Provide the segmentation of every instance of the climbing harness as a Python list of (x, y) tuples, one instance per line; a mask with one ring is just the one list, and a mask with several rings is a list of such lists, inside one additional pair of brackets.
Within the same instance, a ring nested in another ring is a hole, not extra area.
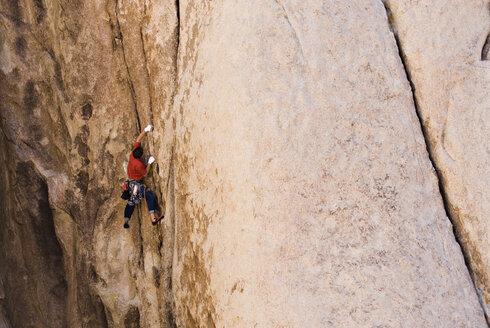
[(139, 182), (134, 180), (128, 179), (123, 184), (123, 192), (121, 196), (122, 199), (127, 200), (128, 200), (128, 205), (133, 206), (140, 203), (142, 198), (144, 198), (145, 191), (146, 187), (145, 185)]

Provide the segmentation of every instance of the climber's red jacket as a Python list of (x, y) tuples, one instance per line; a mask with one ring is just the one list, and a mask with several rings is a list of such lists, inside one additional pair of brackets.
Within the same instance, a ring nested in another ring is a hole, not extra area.
[(129, 162), (127, 168), (127, 172), (128, 178), (134, 180), (139, 181), (143, 179), (143, 178), (146, 174), (146, 166), (144, 162), (140, 159), (138, 159), (134, 158), (133, 153), (132, 153), (136, 148), (141, 146), (141, 142), (136, 142), (131, 152)]

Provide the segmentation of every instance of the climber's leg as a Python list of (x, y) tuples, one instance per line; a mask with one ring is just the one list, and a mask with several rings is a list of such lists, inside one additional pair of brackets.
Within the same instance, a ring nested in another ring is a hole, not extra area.
[(164, 217), (163, 215), (159, 216), (160, 217), (155, 218), (155, 214), (157, 206), (157, 202), (156, 197), (153, 193), (146, 188), (145, 189), (145, 196), (147, 203), (148, 208), (152, 222), (153, 226), (154, 225)]
[(129, 224), (128, 223), (133, 213), (135, 207), (134, 205), (130, 205), (129, 202), (128, 203), (125, 208), (124, 215), (125, 224), (124, 222), (124, 228), (129, 228)]
[(144, 191), (145, 193), (145, 197), (150, 215), (155, 213), (156, 209), (157, 202), (156, 201), (156, 196), (147, 188), (146, 187)]

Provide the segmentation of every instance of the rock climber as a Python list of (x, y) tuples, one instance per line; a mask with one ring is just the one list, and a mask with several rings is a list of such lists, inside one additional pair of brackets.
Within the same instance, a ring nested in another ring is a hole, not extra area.
[(150, 170), (151, 165), (155, 160), (152, 155), (148, 161), (148, 165), (146, 165), (142, 159), (143, 149), (141, 145), (141, 141), (144, 136), (154, 128), (150, 124), (138, 136), (131, 152), (127, 169), (128, 180), (124, 183), (125, 189), (123, 196), (126, 192), (127, 197), (121, 197), (128, 200), (124, 213), (124, 228), (129, 228), (129, 222), (135, 207), (143, 196), (146, 200), (149, 212), (153, 225), (155, 225), (164, 218), (164, 214), (155, 218), (155, 214), (157, 207), (157, 202), (156, 197), (143, 183), (143, 179)]

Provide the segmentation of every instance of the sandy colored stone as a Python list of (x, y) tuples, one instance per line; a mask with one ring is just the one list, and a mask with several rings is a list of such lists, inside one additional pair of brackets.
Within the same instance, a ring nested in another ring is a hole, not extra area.
[(201, 3), (181, 2), (181, 24), (179, 56), (179, 86), (174, 109), (178, 114), (176, 137), (176, 260), (173, 289), (176, 300), (176, 318), (179, 327), (436, 327), (485, 327), (485, 320), (461, 253), (444, 210), (435, 175), (428, 157), (405, 72), (381, 2), (343, 1), (320, 3), (316, 1), (292, 1)]
[[(412, 93), (381, 1), (266, 1), (165, 1), (109, 0), (105, 1), (25, 0), (0, 0), (0, 188), (6, 196), (0, 198), (0, 327), (186, 327), (485, 327), (482, 311), (444, 209), (412, 99)], [(121, 227), (125, 203), (119, 198), (130, 148), (141, 128), (151, 123), (156, 129), (144, 139), (145, 156), (154, 155), (158, 161), (146, 181), (158, 197), (165, 221), (153, 228), (144, 205), (137, 207), (127, 231)], [(472, 87), (487, 77), (478, 64), (471, 76), (461, 67), (460, 83), (450, 87), (455, 106), (472, 96), (476, 105), (486, 101), (481, 89)], [(455, 124), (446, 135), (472, 133)], [(448, 138), (453, 153), (460, 151), (454, 137)]]
[(419, 110), (430, 146), (431, 155), (440, 174), (449, 212), (454, 222), (456, 231), (469, 261), (474, 278), (487, 314), (489, 314), (490, 284), (490, 223), (489, 219), (490, 205), (488, 194), (490, 182), (490, 100), (490, 62), (483, 60), (485, 56), (484, 46), (490, 29), (489, 1), (453, 1), (449, 7), (447, 1), (411, 2), (389, 0), (388, 4), (393, 14), (392, 20), (400, 40), (403, 52), (414, 87)]
[[(124, 203), (120, 198), (120, 186), (125, 178), (124, 164), (141, 125), (153, 123), (158, 130), (144, 141), (147, 156), (153, 153), (162, 169), (147, 182), (158, 195), (164, 211), (170, 168), (172, 125), (168, 120), (171, 97), (174, 88), (177, 20), (174, 1), (120, 1), (95, 2), (49, 1), (0, 1), (0, 82), (2, 145), (2, 173), (0, 183), (7, 196), (0, 200), (3, 221), (0, 234), (3, 247), (0, 256), (0, 275), (5, 284), (7, 313), (14, 327), (84, 327), (150, 327), (171, 325), (171, 302), (168, 284), (172, 251), (163, 251), (172, 245), (171, 238), (163, 241), (165, 223), (156, 228), (151, 225), (145, 206), (135, 212), (129, 232), (122, 228)], [(37, 210), (33, 193), (40, 188), (44, 208)], [(35, 218), (53, 232), (47, 235), (36, 225), (28, 224)], [(39, 236), (47, 241), (36, 242)]]

